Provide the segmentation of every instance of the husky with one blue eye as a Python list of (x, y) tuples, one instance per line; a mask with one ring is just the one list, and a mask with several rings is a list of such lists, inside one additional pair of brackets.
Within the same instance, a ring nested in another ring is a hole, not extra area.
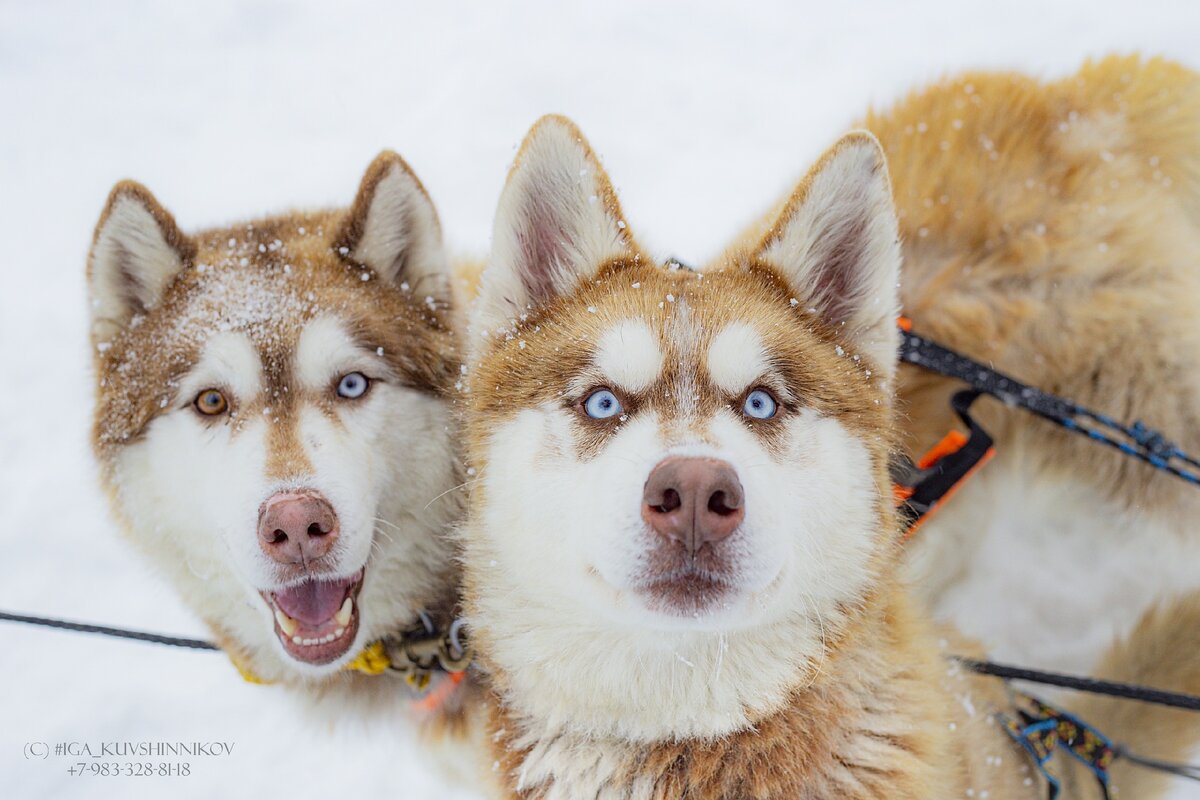
[(97, 378), (94, 445), (116, 516), (127, 535), (212, 630), (220, 645), (249, 677), (299, 687), (343, 713), (348, 701), (387, 715), (408, 698), (402, 682), (352, 671), (370, 644), (413, 627), (421, 615), (445, 625), (456, 599), (457, 580), (448, 528), (460, 513), (458, 466), (450, 408), (460, 362), (450, 321), (448, 268), (435, 209), (420, 182), (399, 156), (385, 152), (370, 166), (350, 209), (286, 214), (186, 235), (146, 189), (128, 181), (115, 186), (99, 222), (87, 266)]

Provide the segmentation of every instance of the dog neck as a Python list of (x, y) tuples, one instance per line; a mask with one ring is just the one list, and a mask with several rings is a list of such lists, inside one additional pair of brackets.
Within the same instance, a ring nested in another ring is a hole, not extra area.
[[(743, 724), (713, 736), (667, 736), (651, 741), (588, 731), (566, 721), (575, 709), (563, 708), (556, 717), (513, 702), (511, 675), (494, 675), (501, 699), (492, 710), (494, 769), (509, 797), (554, 799), (583, 797), (658, 798), (788, 797), (793, 798), (941, 798), (962, 781), (966, 767), (955, 749), (963, 710), (951, 697), (969, 697), (969, 679), (946, 665), (930, 624), (912, 613), (908, 599), (894, 586), (875, 596), (834, 643), (818, 670), (795, 673), (780, 687), (778, 707), (763, 714), (743, 713)], [(726, 662), (730, 681), (737, 682), (741, 668)], [(986, 701), (980, 699), (980, 725), (985, 718)], [(675, 703), (701, 702), (673, 697)], [(576, 674), (571, 679), (587, 683), (588, 679)]]

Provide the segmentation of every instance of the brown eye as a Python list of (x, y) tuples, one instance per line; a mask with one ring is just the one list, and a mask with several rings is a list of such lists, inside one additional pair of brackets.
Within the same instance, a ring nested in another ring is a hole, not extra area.
[(194, 402), (195, 408), (202, 414), (209, 416), (214, 416), (222, 414), (228, 409), (228, 403), (225, 396), (221, 391), (214, 389), (206, 389), (199, 393)]

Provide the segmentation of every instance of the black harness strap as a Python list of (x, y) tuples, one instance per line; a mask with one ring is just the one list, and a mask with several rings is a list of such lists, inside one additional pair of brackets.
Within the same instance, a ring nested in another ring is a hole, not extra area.
[(1022, 408), (1071, 432), (1078, 433), (1200, 487), (1200, 462), (1175, 446), (1163, 434), (1137, 420), (1130, 426), (1050, 393), (1028, 385), (949, 348), (912, 332), (909, 320), (901, 319), (900, 361), (961, 381), (972, 388), (955, 393), (950, 404), (969, 432), (965, 437), (954, 431), (915, 464), (901, 454), (893, 464), (892, 471), (897, 505), (907, 538), (911, 537), (930, 514), (994, 454), (992, 437), (969, 415), (970, 405), (984, 393), (1010, 406)]
[(1194, 485), (1200, 487), (1200, 460), (1181, 450), (1161, 433), (1138, 420), (1129, 425), (1060, 397), (1028, 385), (964, 355), (912, 332), (906, 319), (901, 321), (901, 361), (965, 382), (979, 393), (990, 395), (1010, 406), (1022, 408), (1072, 432), (1081, 434)]
[(981, 393), (995, 397), (1010, 406), (1018, 406), (1055, 422), (1072, 416), (1077, 406), (1059, 397), (1027, 385), (981, 363), (901, 327), (900, 360), (945, 376), (959, 379)]

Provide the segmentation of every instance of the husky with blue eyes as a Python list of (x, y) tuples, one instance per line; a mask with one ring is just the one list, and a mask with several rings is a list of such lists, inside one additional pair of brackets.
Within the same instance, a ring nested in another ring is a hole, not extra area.
[[(491, 684), (488, 738), (495, 796), (505, 798), (663, 800), (870, 798), (1034, 800), (1044, 792), (1022, 753), (987, 713), (1007, 706), (1002, 688), (946, 661), (947, 652), (970, 652), (970, 646), (925, 616), (900, 579), (900, 547), (887, 464), (897, 442), (894, 406), (899, 231), (882, 150), (870, 133), (850, 133), (827, 152), (768, 223), (695, 272), (653, 260), (637, 242), (599, 163), (573, 123), (549, 116), (535, 126), (522, 145), (499, 202), (491, 254), (473, 313), (466, 436), (468, 463), (477, 470), (464, 529), (464, 599), (479, 661)], [(1109, 653), (1103, 672), (1164, 687), (1200, 689), (1200, 597), (1192, 596), (1167, 613), (1145, 618), (1128, 646)], [(1165, 714), (1148, 707), (1122, 710), (1122, 730), (1150, 749), (1178, 752), (1196, 732), (1156, 734)], [(1161, 785), (1118, 771), (1118, 784), (1129, 797), (1153, 797)], [(1080, 709), (1101, 727), (1116, 718), (1112, 707)]]
[(96, 230), (87, 268), (97, 380), (94, 445), (115, 513), (125, 532), (212, 630), (220, 645), (247, 675), (330, 696), (339, 712), (352, 699), (386, 713), (407, 696), (401, 682), (346, 670), (373, 641), (412, 628), (423, 611), (443, 624), (452, 611), (458, 582), (447, 528), (461, 510), (455, 491), (459, 468), (450, 409), (460, 363), (451, 329), (448, 270), (436, 211), (420, 182), (399, 156), (385, 152), (369, 167), (350, 209), (288, 214), (186, 235), (146, 189), (128, 181), (115, 186)]

